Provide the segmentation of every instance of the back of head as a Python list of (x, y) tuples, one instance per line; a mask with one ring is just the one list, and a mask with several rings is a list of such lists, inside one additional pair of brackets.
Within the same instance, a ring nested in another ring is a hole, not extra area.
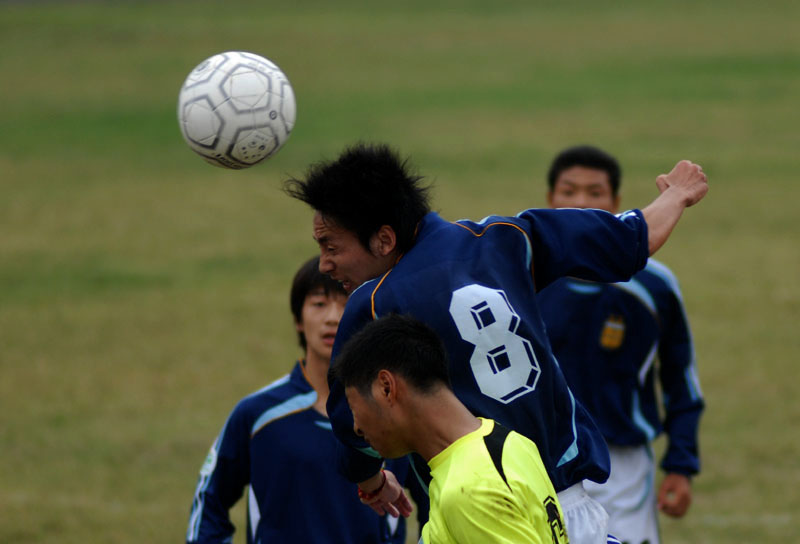
[[(295, 323), (301, 323), (304, 303), (309, 294), (318, 288), (322, 288), (326, 296), (336, 294), (347, 298), (347, 293), (339, 282), (324, 274), (319, 271), (319, 255), (308, 260), (299, 268), (294, 277), (290, 292), (290, 306)], [(306, 349), (307, 345), (304, 333), (298, 332), (298, 338), (301, 348)]]
[(613, 196), (617, 195), (621, 179), (621, 169), (617, 160), (610, 154), (596, 147), (588, 145), (581, 145), (563, 149), (554, 159), (550, 166), (547, 177), (549, 190), (553, 190), (560, 174), (564, 171), (575, 166), (601, 170), (607, 173), (611, 187)]
[(380, 370), (384, 369), (401, 376), (420, 393), (430, 393), (443, 386), (450, 388), (446, 353), (439, 337), (431, 328), (412, 317), (390, 314), (368, 324), (348, 340), (329, 371), (332, 377), (341, 382), (344, 387), (354, 387), (365, 397), (371, 396), (370, 389)]
[(411, 173), (407, 160), (402, 160), (395, 151), (385, 145), (370, 145), (361, 143), (346, 149), (335, 161), (322, 161), (311, 166), (306, 173), (305, 179), (288, 179), (284, 185), (285, 191), (291, 196), (305, 202), (327, 219), (331, 219), (341, 227), (354, 232), (364, 247), (369, 248), (370, 237), (384, 225), (389, 225), (395, 231), (398, 249), (404, 253), (412, 246), (417, 223), (430, 211), (428, 200), (429, 187), (421, 185), (422, 178)]

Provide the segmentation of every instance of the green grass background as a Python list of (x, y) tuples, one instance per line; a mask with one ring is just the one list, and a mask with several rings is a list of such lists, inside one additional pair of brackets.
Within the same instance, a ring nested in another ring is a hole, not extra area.
[[(288, 285), (300, 261), (315, 253), (308, 209), (281, 193), (281, 181), (358, 139), (388, 141), (406, 154), (435, 185), (434, 203), (446, 218), (478, 217), (544, 205), (544, 173), (553, 154), (568, 144), (592, 142), (618, 155), (624, 167), (623, 206), (644, 206), (656, 193), (654, 178), (684, 157), (703, 164), (712, 184), (708, 199), (689, 210), (659, 258), (671, 266), (681, 281), (695, 335), (700, 375), (708, 405), (701, 431), (703, 474), (694, 481), (694, 505), (683, 521), (661, 520), (665, 542), (793, 542), (800, 533), (800, 402), (797, 398), (800, 303), (800, 218), (797, 210), (800, 137), (800, 4), (788, 1), (567, 2), (487, 1), (331, 2), (0, 2), (0, 542), (177, 542), (183, 538), (197, 473), (209, 446), (236, 400), (285, 372), (298, 354), (288, 308)], [(192, 154), (181, 139), (175, 114), (178, 89), (191, 68), (215, 52), (238, 49), (258, 52), (276, 61), (288, 74), (298, 98), (298, 121), (290, 141), (276, 157), (248, 171), (217, 170)]]

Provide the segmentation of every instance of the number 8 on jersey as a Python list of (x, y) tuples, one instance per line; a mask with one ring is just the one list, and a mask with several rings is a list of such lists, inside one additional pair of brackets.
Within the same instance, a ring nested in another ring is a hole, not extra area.
[(470, 361), (473, 374), (483, 394), (506, 404), (517, 398), (534, 390), (540, 374), (539, 365), (529, 341), (515, 334), (521, 320), (502, 291), (475, 284), (457, 289), (452, 295), (449, 311), (462, 338), (475, 346)]

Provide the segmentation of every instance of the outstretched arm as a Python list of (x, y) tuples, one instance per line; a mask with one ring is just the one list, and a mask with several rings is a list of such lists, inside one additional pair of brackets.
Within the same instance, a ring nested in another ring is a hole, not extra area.
[(702, 167), (687, 160), (679, 161), (669, 174), (661, 174), (656, 181), (660, 194), (652, 203), (642, 210), (643, 214), (648, 226), (648, 239), (650, 256), (654, 254), (667, 240), (682, 214), (684, 209), (693, 205), (700, 201), (708, 191), (707, 178), (703, 172)]

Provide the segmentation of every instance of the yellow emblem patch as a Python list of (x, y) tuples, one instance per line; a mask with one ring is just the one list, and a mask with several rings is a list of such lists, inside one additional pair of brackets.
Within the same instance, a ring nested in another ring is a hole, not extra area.
[(625, 323), (623, 317), (618, 315), (610, 315), (606, 321), (602, 330), (600, 339), (600, 343), (603, 348), (609, 350), (617, 349), (621, 346), (624, 339), (625, 331)]

